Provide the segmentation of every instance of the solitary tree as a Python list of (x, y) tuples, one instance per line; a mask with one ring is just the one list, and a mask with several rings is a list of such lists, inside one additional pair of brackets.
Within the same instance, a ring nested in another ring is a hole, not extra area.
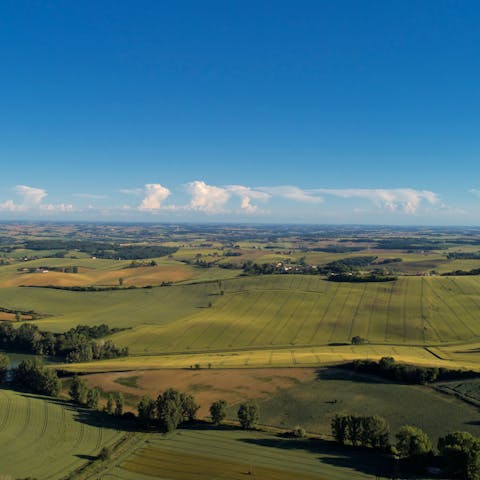
[(98, 456), (98, 458), (102, 461), (108, 460), (110, 458), (111, 454), (111, 452), (109, 448), (107, 447), (103, 447), (100, 452)]
[(113, 414), (114, 412), (114, 397), (112, 393), (108, 394), (106, 405), (104, 409), (105, 412), (109, 414)]
[(226, 412), (227, 402), (224, 400), (219, 400), (215, 402), (210, 406), (210, 413), (212, 421), (215, 425), (219, 425), (226, 417)]
[(122, 393), (118, 393), (115, 400), (115, 409), (114, 413), (116, 416), (120, 416), (123, 414), (124, 402), (124, 398)]
[(249, 402), (242, 403), (239, 408), (237, 414), (240, 423), (243, 429), (253, 429), (257, 423), (259, 419), (259, 408), (257, 404), (252, 401), (247, 401)]

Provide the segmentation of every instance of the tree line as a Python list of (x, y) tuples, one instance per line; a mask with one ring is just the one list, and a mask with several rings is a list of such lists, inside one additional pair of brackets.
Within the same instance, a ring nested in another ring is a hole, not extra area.
[(117, 347), (109, 340), (99, 342), (95, 340), (122, 330), (117, 328), (110, 329), (106, 324), (95, 326), (79, 325), (63, 333), (59, 334), (40, 330), (36, 324), (24, 323), (18, 328), (14, 328), (10, 322), (0, 322), (0, 347), (6, 350), (46, 356), (60, 356), (67, 362), (75, 362), (90, 361), (96, 359), (105, 359), (128, 356), (128, 347), (122, 348)]
[(24, 248), (32, 250), (77, 250), (88, 254), (95, 257), (109, 259), (133, 260), (140, 259), (161, 257), (173, 254), (179, 248), (160, 245), (123, 245), (107, 242), (99, 242), (87, 240), (72, 240), (50, 239), (38, 239), (36, 240), (29, 240), (24, 243)]
[(469, 370), (460, 370), (431, 367), (426, 367), (396, 362), (393, 357), (382, 357), (379, 361), (369, 360), (357, 360), (341, 366), (355, 371), (355, 372), (375, 375), (390, 380), (410, 384), (425, 384), (437, 381), (442, 381), (472, 378), (478, 377), (479, 373)]
[(425, 432), (416, 426), (408, 425), (402, 426), (395, 436), (397, 442), (392, 445), (389, 440), (389, 425), (383, 417), (375, 416), (349, 415), (335, 415), (331, 422), (331, 433), (335, 441), (341, 445), (350, 445), (354, 447), (374, 448), (391, 454), (400, 461), (400, 466), (405, 473), (414, 474), (424, 474), (427, 466), (436, 466), (441, 468), (442, 472), (450, 478), (466, 480), (480, 480), (480, 440), (468, 432), (460, 431), (449, 433), (439, 438), (437, 445), (438, 454), (435, 452), (431, 441)]

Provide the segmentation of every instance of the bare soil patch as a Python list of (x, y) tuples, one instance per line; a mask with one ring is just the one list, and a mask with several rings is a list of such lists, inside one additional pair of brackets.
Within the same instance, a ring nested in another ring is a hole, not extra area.
[[(215, 400), (224, 399), (231, 405), (250, 399), (264, 399), (270, 397), (280, 390), (292, 387), (315, 379), (315, 369), (305, 368), (247, 369), (216, 370), (212, 369), (200, 370), (167, 370), (101, 373), (88, 375), (84, 377), (90, 387), (97, 386), (108, 392), (119, 392), (140, 397), (144, 395), (149, 395), (154, 398), (169, 387), (194, 395), (197, 402), (201, 407), (199, 411), (199, 416), (207, 416), (209, 407)], [(137, 377), (136, 382), (138, 388), (126, 386), (124, 381), (130, 377)], [(119, 384), (118, 379), (122, 379)]]

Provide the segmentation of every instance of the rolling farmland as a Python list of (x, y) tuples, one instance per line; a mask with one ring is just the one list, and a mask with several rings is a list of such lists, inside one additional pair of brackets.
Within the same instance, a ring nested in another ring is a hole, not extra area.
[(97, 455), (103, 446), (113, 444), (121, 438), (122, 432), (113, 428), (107, 423), (103, 424), (104, 418), (92, 412), (82, 412), (58, 400), (4, 390), (0, 390), (0, 462), (2, 475), (10, 475), (14, 478), (31, 476), (33, 472), (37, 479), (61, 479), (74, 470), (86, 464), (90, 457)]
[(212, 351), (285, 347), (323, 346), (349, 342), (353, 336), (358, 335), (377, 345), (422, 346), (469, 342), (480, 336), (480, 282), (474, 277), (401, 277), (396, 282), (355, 284), (327, 282), (317, 277), (299, 276), (273, 276), (257, 278), (244, 278), (222, 282), (223, 296), (213, 296), (212, 307), (199, 310), (177, 322), (159, 327), (154, 325), (140, 326), (132, 331), (123, 332), (114, 336), (116, 343), (130, 345), (132, 353), (205, 352)]
[[(348, 359), (358, 355), (376, 358), (377, 353), (435, 362), (438, 358), (453, 361), (460, 352), (458, 348), (449, 353), (448, 346), (480, 342), (480, 279), (476, 277), (428, 277), (404, 276), (393, 282), (355, 283), (328, 282), (318, 276), (292, 275), (274, 275), (221, 280), (148, 289), (96, 292), (81, 292), (36, 288), (0, 288), (0, 305), (8, 308), (31, 309), (51, 316), (36, 321), (40, 328), (60, 332), (79, 323), (94, 324), (104, 322), (113, 327), (128, 328), (110, 337), (118, 346), (128, 346), (132, 355), (152, 356), (152, 364), (158, 365), (160, 357), (175, 354), (164, 366), (186, 366), (197, 363), (225, 366), (320, 364), (328, 359)], [(349, 344), (353, 335), (368, 339), (369, 345), (356, 347), (340, 345)], [(478, 362), (474, 353), (465, 346), (463, 360), (469, 364)], [(119, 359), (113, 362), (136, 362), (135, 358)], [(219, 363), (218, 355), (225, 354)]]
[(240, 480), (246, 478), (261, 478), (267, 480), (289, 480), (293, 478), (300, 480), (320, 480), (349, 478), (356, 479), (370, 478), (370, 474), (382, 471), (382, 466), (371, 454), (351, 452), (341, 454), (332, 451), (328, 444), (321, 442), (290, 440), (266, 433), (224, 429), (184, 429), (165, 439), (160, 437), (150, 438), (149, 443), (138, 450), (119, 465), (104, 475), (105, 479), (121, 479), (128, 480), (148, 478), (167, 478), (171, 480), (209, 480), (213, 478), (225, 480)]

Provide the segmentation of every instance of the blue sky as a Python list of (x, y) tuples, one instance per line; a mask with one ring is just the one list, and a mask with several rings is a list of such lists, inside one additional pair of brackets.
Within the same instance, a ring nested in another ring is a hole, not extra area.
[(479, 224), (480, 220), (480, 28), (480, 4), (475, 1), (252, 1), (32, 1), (0, 1), (0, 167), (0, 219), (112, 220), (428, 224)]

